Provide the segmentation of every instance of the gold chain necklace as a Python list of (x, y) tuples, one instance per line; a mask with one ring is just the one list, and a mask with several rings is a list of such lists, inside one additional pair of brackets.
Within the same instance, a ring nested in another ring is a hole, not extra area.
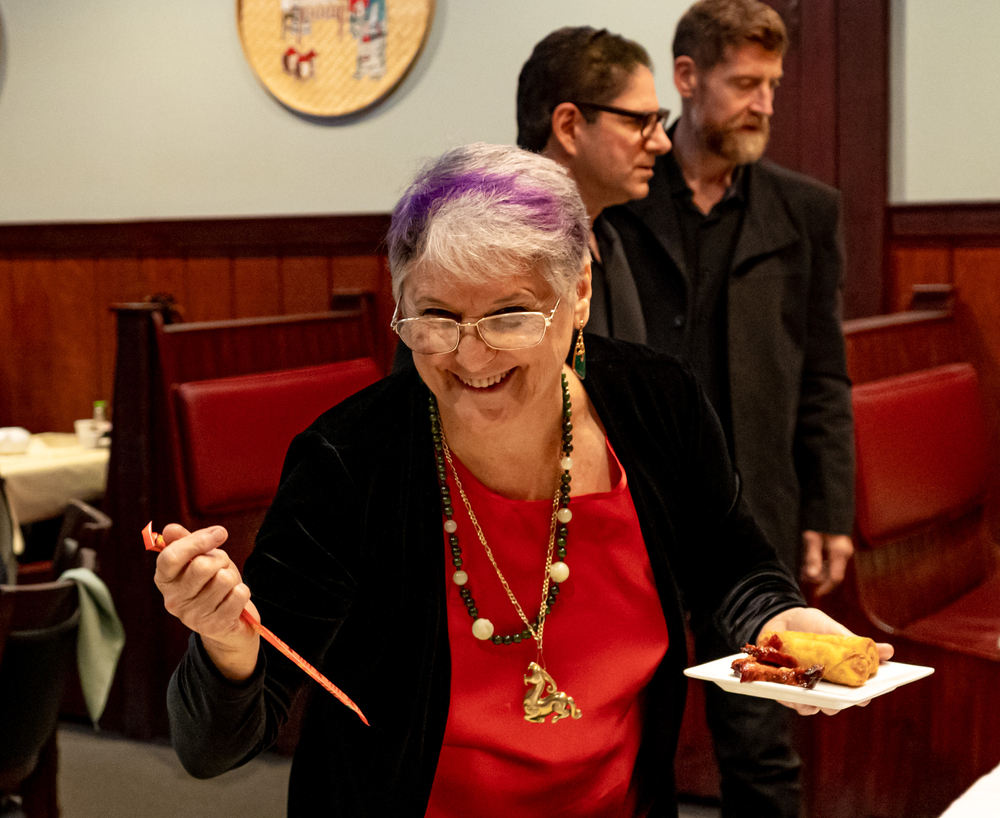
[(529, 621), (504, 576), (490, 548), (469, 500), (466, 495), (454, 463), (446, 440), (442, 433), (442, 444), (445, 458), (449, 466), (458, 491), (476, 533), (509, 599), (523, 622), (536, 642), (539, 659), (542, 654), (546, 603), (548, 596), (559, 504), (560, 490), (555, 491), (542, 590), (540, 610), (542, 612), (535, 624)]
[[(572, 410), (566, 374), (562, 374), (563, 406), (561, 476), (554, 494), (539, 615), (534, 622), (529, 621), (498, 565), (462, 485), (442, 428), (435, 398), (430, 396), (430, 413), (446, 532), (456, 568), (453, 578), (473, 620), (473, 635), (482, 640), (490, 640), (499, 645), (517, 644), (530, 637), (535, 640), (538, 660), (530, 663), (523, 682), (531, 688), (524, 695), (523, 703), (526, 720), (541, 724), (549, 714), (553, 714), (552, 724), (565, 717), (580, 718), (581, 714), (572, 697), (558, 690), (555, 682), (545, 669), (543, 653), (544, 623), (558, 595), (559, 584), (568, 578), (569, 568), (562, 560), (566, 554), (567, 524), (573, 516), (569, 509), (572, 441)], [(492, 622), (480, 616), (467, 585), (469, 575), (461, 569), (463, 562), (456, 532), (457, 524), (452, 518), (454, 510), (447, 482), (446, 462), (473, 527), (508, 597), (525, 626), (524, 632), (507, 636), (495, 635)], [(559, 556), (559, 561), (553, 562), (553, 556)]]

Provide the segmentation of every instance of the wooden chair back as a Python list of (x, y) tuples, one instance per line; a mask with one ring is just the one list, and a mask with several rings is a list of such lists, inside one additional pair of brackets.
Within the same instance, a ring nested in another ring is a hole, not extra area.
[(4, 480), (0, 476), (0, 583), (13, 583), (17, 575), (18, 565), (14, 549), (15, 529), (15, 523), (4, 488)]
[[(43, 802), (40, 806), (25, 794), (25, 808), (28, 815), (55, 814), (52, 810), (55, 800), (55, 755), (45, 750), (54, 744), (60, 706), (67, 681), (75, 672), (76, 635), (79, 619), (78, 587), (72, 582), (55, 582), (23, 586), (0, 585), (0, 735), (0, 797), (20, 792), (34, 779), (45, 778), (45, 786), (26, 787)], [(39, 757), (49, 762), (39, 769)]]
[(17, 574), (17, 584), (22, 585), (56, 581), (65, 570), (80, 566), (83, 556), (87, 567), (97, 571), (97, 557), (104, 548), (111, 531), (112, 521), (107, 515), (85, 502), (71, 498), (66, 506), (51, 558), (20, 564)]
[[(72, 498), (65, 509), (53, 557), (53, 578), (57, 579), (64, 571), (77, 566), (81, 561), (80, 554), (91, 553), (96, 561), (100, 558), (111, 531), (112, 521), (110, 517), (88, 503)], [(97, 570), (96, 565), (87, 567)]]

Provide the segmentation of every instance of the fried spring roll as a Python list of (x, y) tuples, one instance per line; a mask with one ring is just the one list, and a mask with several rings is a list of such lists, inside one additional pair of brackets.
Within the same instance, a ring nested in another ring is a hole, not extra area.
[(878, 654), (874, 641), (866, 637), (829, 635), (786, 631), (777, 633), (769, 632), (761, 634), (758, 643), (762, 646), (774, 648), (795, 658), (800, 666), (807, 667), (817, 664), (824, 665), (823, 679), (834, 683), (857, 687), (876, 674), (878, 667)]

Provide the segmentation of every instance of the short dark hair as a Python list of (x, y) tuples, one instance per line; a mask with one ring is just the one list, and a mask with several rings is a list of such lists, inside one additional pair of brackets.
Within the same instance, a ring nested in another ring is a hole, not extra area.
[(749, 43), (756, 43), (767, 51), (784, 55), (788, 45), (787, 30), (779, 14), (772, 8), (757, 0), (699, 0), (687, 10), (678, 23), (673, 43), (673, 54), (675, 59), (680, 56), (690, 57), (701, 72), (710, 69), (726, 59), (726, 49), (730, 47), (737, 49)]
[[(522, 68), (518, 79), (517, 102), (518, 146), (536, 152), (544, 150), (551, 133), (551, 120), (554, 109), (563, 102), (585, 102), (607, 105), (623, 92), (637, 66), (653, 67), (649, 55), (641, 45), (603, 29), (599, 30), (589, 27), (566, 27), (554, 31), (537, 44)], [(588, 121), (593, 121), (598, 112), (581, 111)]]

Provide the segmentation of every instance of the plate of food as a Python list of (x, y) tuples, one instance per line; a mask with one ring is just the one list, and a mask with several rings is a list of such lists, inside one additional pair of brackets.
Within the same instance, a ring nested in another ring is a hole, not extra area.
[(874, 641), (864, 637), (851, 637), (793, 632), (763, 633), (757, 645), (744, 645), (744, 652), (686, 669), (684, 675), (714, 683), (728, 692), (836, 710), (847, 708), (889, 692), (900, 686), (933, 674), (933, 668), (896, 662), (879, 663)]

